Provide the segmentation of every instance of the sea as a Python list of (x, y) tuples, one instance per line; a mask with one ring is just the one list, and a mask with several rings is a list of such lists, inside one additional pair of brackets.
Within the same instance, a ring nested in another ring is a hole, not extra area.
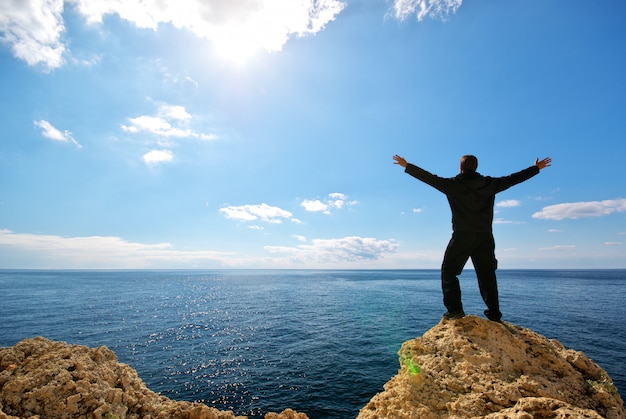
[[(12, 346), (22, 339), (38, 336), (91, 347), (106, 346), (115, 352), (120, 362), (130, 365), (151, 390), (175, 400), (198, 401), (217, 408), (253, 418), (290, 408), (307, 414), (311, 418), (355, 418), (363, 406), (399, 371), (398, 350), (404, 341), (420, 336), (441, 321), (443, 309), (439, 270), (176, 270), (88, 271), (0, 270), (0, 347)], [(584, 353), (608, 372), (623, 399), (626, 393), (626, 270), (499, 270), (498, 279), (503, 320), (530, 329)], [(460, 277), (465, 312), (485, 317), (474, 271), (467, 268)]]

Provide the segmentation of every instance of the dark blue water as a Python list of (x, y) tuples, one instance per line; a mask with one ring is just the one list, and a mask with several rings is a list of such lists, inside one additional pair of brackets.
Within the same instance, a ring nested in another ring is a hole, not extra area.
[[(150, 389), (176, 400), (200, 401), (218, 408), (253, 417), (289, 407), (307, 414), (311, 418), (352, 418), (399, 369), (397, 352), (402, 342), (419, 336), (439, 322), (443, 311), (438, 270), (396, 271), (0, 271), (0, 346), (10, 346), (27, 337), (39, 336), (93, 347), (104, 345), (114, 350), (120, 361), (134, 367)], [(517, 270), (499, 272), (500, 298), (504, 319), (560, 341), (567, 347), (582, 351), (608, 371), (623, 397), (626, 393), (626, 270), (557, 271)], [(471, 268), (460, 277), (466, 313), (482, 315), (483, 306)]]

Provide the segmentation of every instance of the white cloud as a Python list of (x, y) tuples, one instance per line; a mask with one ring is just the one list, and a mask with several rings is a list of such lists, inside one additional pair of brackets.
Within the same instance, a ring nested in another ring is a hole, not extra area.
[(142, 116), (134, 118), (129, 118), (131, 125), (127, 126), (122, 124), (122, 129), (127, 132), (133, 133), (137, 133), (142, 131), (146, 131), (161, 135), (169, 136), (168, 133), (172, 130), (172, 126), (166, 121), (160, 117), (148, 116)]
[(257, 50), (280, 51), (289, 38), (295, 35), (302, 36), (319, 32), (345, 8), (346, 4), (338, 0), (246, 0), (242, 1), (214, 0), (161, 1), (155, 0), (57, 0), (2, 0), (0, 4), (0, 35), (2, 40), (11, 45), (14, 55), (32, 65), (41, 64), (50, 69), (59, 68), (63, 63), (63, 55), (66, 48), (62, 38), (65, 28), (63, 17), (64, 5), (71, 5), (88, 23), (101, 24), (105, 15), (116, 15), (140, 28), (158, 29), (160, 24), (170, 24), (177, 28), (189, 31), (198, 37), (210, 40), (218, 50), (227, 55), (235, 54), (239, 57), (247, 56)]
[(418, 21), (422, 20), (426, 17), (436, 18), (445, 20), (448, 16), (454, 14), (462, 4), (462, 0), (394, 0), (393, 4), (392, 13), (394, 17), (400, 20), (404, 20), (410, 16), (415, 15)]
[(55, 127), (49, 122), (45, 120), (37, 120), (39, 121), (34, 121), (34, 125), (42, 129), (42, 135), (47, 138), (52, 140), (61, 142), (72, 143), (76, 145), (77, 147), (82, 148), (82, 147), (74, 138), (71, 132), (67, 130), (61, 131)]
[(604, 242), (605, 246), (620, 246), (623, 244), (620, 242)]
[(144, 162), (148, 165), (153, 165), (161, 163), (170, 161), (173, 159), (173, 155), (171, 151), (167, 150), (153, 150), (143, 155)]
[[(106, 15), (114, 15), (133, 24), (137, 27), (156, 30), (163, 24), (170, 24), (176, 28), (188, 31), (200, 38), (207, 38), (220, 54), (238, 62), (260, 50), (272, 52), (280, 51), (289, 39), (295, 36), (300, 37), (320, 32), (343, 11), (348, 3), (338, 0), (245, 0), (239, 1), (213, 0), (160, 1), (154, 0), (5, 0), (0, 2), (0, 39), (11, 47), (13, 54), (30, 65), (41, 65), (48, 71), (64, 65), (64, 55), (68, 52), (65, 39), (72, 35), (67, 35), (63, 17), (64, 7), (71, 7), (90, 24), (102, 24)], [(457, 12), (463, 0), (395, 0), (389, 14), (402, 21), (414, 14), (419, 22), (427, 17), (445, 19)]]
[(577, 245), (554, 245), (556, 246), (538, 248), (540, 249), (538, 250), (547, 251), (560, 251), (571, 250), (576, 249)]
[(514, 200), (510, 199), (512, 200), (507, 200), (501, 201), (496, 204), (496, 207), (502, 208), (506, 208), (517, 207), (521, 205), (521, 202), (518, 200)]
[(322, 212), (327, 215), (331, 214), (333, 209), (342, 209), (346, 205), (357, 205), (359, 201), (348, 201), (348, 196), (342, 193), (334, 192), (336, 193), (330, 193), (324, 201), (318, 200), (320, 199), (310, 200), (306, 199), (302, 201), (300, 205), (308, 212)]
[(169, 118), (177, 120), (186, 120), (191, 119), (192, 116), (188, 113), (184, 107), (179, 105), (172, 105), (164, 104), (159, 109), (159, 114), (166, 118)]
[(612, 200), (594, 201), (567, 203), (558, 204), (545, 207), (540, 211), (533, 214), (532, 218), (555, 220), (574, 219), (590, 217), (600, 217), (609, 215), (618, 212), (622, 212), (626, 211), (626, 199), (614, 199)]
[(171, 105), (160, 105), (156, 116), (145, 115), (133, 118), (128, 118), (130, 125), (120, 125), (123, 131), (134, 134), (145, 132), (161, 137), (170, 138), (170, 137), (179, 138), (195, 138), (205, 140), (210, 140), (218, 138), (213, 134), (198, 133), (185, 126), (180, 126), (191, 119), (192, 115), (187, 112), (183, 106)]
[(226, 218), (241, 221), (251, 221), (259, 219), (262, 221), (273, 224), (280, 224), (284, 219), (288, 219), (294, 222), (298, 222), (300, 221), (292, 217), (292, 213), (277, 207), (263, 203), (256, 205), (228, 206), (219, 209), (220, 212), (224, 214)]
[(508, 220), (501, 218), (495, 218), (493, 222), (495, 224), (524, 224), (524, 222), (522, 221), (516, 221)]
[(64, 61), (65, 46), (62, 42), (61, 37), (65, 30), (62, 14), (64, 6), (63, 0), (2, 0), (0, 4), (0, 40), (4, 43), (9, 44), (14, 55), (31, 66), (42, 65), (45, 70), (51, 70), (61, 66)]
[[(19, 268), (66, 269), (70, 268), (83, 269), (129, 269), (173, 268), (259, 267), (301, 267), (303, 263), (328, 267), (339, 266), (343, 263), (358, 262), (361, 267), (365, 261), (376, 261), (395, 253), (398, 245), (393, 241), (370, 238), (353, 237), (325, 240), (313, 240), (311, 245), (300, 245), (296, 247), (275, 247), (269, 246), (264, 249), (272, 254), (285, 253), (289, 256), (257, 257), (243, 256), (230, 252), (199, 250), (178, 250), (169, 242), (149, 244), (128, 241), (120, 237), (106, 236), (65, 237), (54, 235), (16, 233), (5, 229), (0, 229), (0, 266), (8, 268)], [(411, 255), (410, 260), (414, 261), (416, 255)]]
[[(64, 237), (53, 235), (25, 234), (15, 233), (9, 230), (0, 229), (0, 246), (6, 247), (4, 251), (19, 251), (28, 256), (29, 266), (36, 266), (37, 262), (44, 267), (79, 268), (148, 268), (158, 266), (187, 266), (199, 264), (205, 264), (221, 266), (229, 263), (231, 253), (207, 251), (176, 251), (170, 243), (147, 244), (130, 242), (118, 237), (104, 236)], [(3, 260), (4, 264), (12, 261)]]
[(327, 212), (328, 208), (328, 205), (323, 203), (319, 200), (308, 200), (304, 199), (301, 205), (306, 211), (313, 212)]
[(424, 209), (422, 208), (413, 208), (413, 213), (423, 213), (424, 211)]
[(312, 244), (304, 244), (293, 247), (281, 246), (266, 246), (265, 249), (272, 253), (282, 253), (290, 255), (290, 263), (304, 263), (325, 264), (332, 263), (351, 262), (363, 260), (375, 260), (380, 258), (387, 254), (394, 253), (399, 245), (394, 241), (352, 236), (335, 239), (316, 239), (312, 240)]

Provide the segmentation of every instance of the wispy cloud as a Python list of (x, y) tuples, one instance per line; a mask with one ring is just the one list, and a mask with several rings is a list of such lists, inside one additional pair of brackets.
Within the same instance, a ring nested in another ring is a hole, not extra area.
[(446, 19), (457, 11), (462, 4), (462, 0), (394, 0), (392, 10), (392, 15), (399, 20), (404, 20), (411, 16), (415, 15), (418, 21), (420, 21), (427, 17), (442, 19)]
[(156, 115), (144, 115), (127, 119), (131, 123), (127, 125), (121, 125), (122, 130), (129, 133), (136, 134), (141, 132), (152, 134), (158, 137), (171, 138), (192, 138), (204, 140), (212, 140), (218, 137), (214, 134), (208, 134), (195, 131), (184, 125), (192, 119), (192, 115), (187, 112), (183, 106), (165, 104), (160, 106)]
[(350, 206), (358, 204), (358, 201), (352, 200), (348, 200), (348, 197), (344, 193), (329, 193), (323, 200), (317, 199), (304, 199), (300, 204), (307, 212), (321, 212), (327, 215), (331, 214), (333, 210), (338, 210), (343, 208), (347, 205)]
[(613, 200), (593, 201), (566, 203), (558, 204), (545, 207), (540, 211), (535, 213), (532, 217), (538, 219), (560, 220), (569, 219), (574, 219), (592, 217), (601, 217), (610, 215), (617, 212), (622, 212), (626, 211), (626, 199), (611, 199)]
[(556, 246), (545, 247), (539, 248), (539, 250), (546, 251), (563, 251), (576, 249), (578, 247), (575, 245), (554, 245)]
[[(175, 250), (173, 245), (169, 243), (146, 244), (127, 241), (119, 237), (105, 236), (66, 237), (52, 235), (30, 234), (17, 233), (4, 229), (0, 229), (0, 245), (8, 249), (17, 249), (37, 260), (46, 267), (111, 268), (145, 268), (163, 266), (193, 266), (197, 264), (214, 264), (221, 266), (229, 261), (233, 254), (225, 252), (201, 251), (183, 251)], [(28, 266), (37, 265), (32, 260)]]
[(515, 200), (511, 199), (512, 200), (506, 200), (496, 203), (496, 207), (501, 208), (506, 208), (517, 207), (521, 205), (521, 203), (519, 200)]
[(174, 145), (172, 139), (212, 140), (218, 137), (213, 134), (207, 134), (193, 130), (188, 126), (193, 119), (193, 117), (184, 107), (179, 105), (161, 104), (157, 110), (155, 115), (143, 115), (132, 118), (128, 118), (129, 124), (122, 124), (121, 128), (123, 131), (133, 135), (138, 135), (145, 134), (154, 141), (161, 147), (166, 147), (163, 149), (154, 149), (147, 152), (143, 155), (143, 160), (146, 164), (151, 165), (171, 161), (174, 156), (173, 152), (169, 149)]
[(82, 145), (77, 142), (74, 138), (71, 132), (67, 130), (62, 131), (53, 126), (49, 121), (45, 120), (38, 120), (34, 121), (34, 125), (42, 130), (42, 135), (46, 138), (56, 141), (68, 143), (72, 143), (78, 147), (82, 149)]
[(332, 263), (351, 262), (363, 260), (375, 260), (380, 258), (387, 254), (394, 253), (399, 245), (395, 241), (387, 240), (381, 240), (374, 238), (366, 238), (355, 236), (333, 239), (313, 239), (310, 244), (302, 244), (294, 247), (282, 246), (265, 246), (266, 250), (272, 253), (288, 254), (291, 263), (303, 263), (325, 264)]
[(605, 246), (611, 246), (609, 247), (616, 246), (620, 246), (623, 244), (620, 242), (604, 242)]
[(521, 221), (517, 221), (507, 220), (503, 218), (495, 218), (493, 222), (495, 224), (525, 224), (525, 222)]
[(189, 31), (198, 37), (208, 39), (221, 51), (238, 51), (242, 54), (261, 49), (279, 52), (291, 36), (302, 36), (319, 32), (345, 8), (346, 4), (337, 0), (313, 0), (309, 1), (275, 0), (232, 1), (216, 0), (158, 1), (141, 1), (137, 0), (121, 1), (85, 0), (22, 0), (0, 2), (0, 35), (2, 40), (10, 45), (15, 56), (31, 65), (41, 64), (48, 69), (57, 68), (64, 64), (63, 56), (66, 51), (64, 41), (65, 23), (63, 17), (64, 5), (70, 4), (88, 23), (101, 24), (106, 15), (116, 15), (140, 28), (158, 29), (160, 24), (170, 24), (177, 28)]
[[(254, 257), (228, 252), (201, 250), (177, 250), (172, 243), (157, 243), (151, 244), (132, 242), (116, 236), (99, 236), (65, 237), (54, 235), (16, 233), (5, 229), (0, 229), (0, 265), (9, 268), (21, 268), (14, 256), (19, 254), (19, 259), (25, 261), (27, 267), (53, 268), (104, 269), (134, 269), (199, 267), (203, 268), (222, 267), (301, 267), (303, 263), (313, 266), (340, 267), (344, 263), (374, 261), (382, 259), (395, 253), (398, 245), (394, 240), (379, 240), (374, 238), (348, 237), (324, 240), (320, 239), (294, 247), (266, 246), (265, 250), (273, 256)], [(305, 237), (295, 236), (300, 241), (306, 241)]]
[(226, 218), (243, 222), (259, 220), (265, 222), (273, 224), (280, 224), (284, 220), (290, 220), (294, 222), (299, 222), (299, 220), (293, 217), (293, 213), (280, 208), (263, 203), (261, 204), (234, 206), (229, 206), (218, 209)]

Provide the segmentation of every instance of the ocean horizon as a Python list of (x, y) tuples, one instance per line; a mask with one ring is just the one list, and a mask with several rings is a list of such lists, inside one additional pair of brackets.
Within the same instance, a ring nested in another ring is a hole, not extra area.
[[(444, 311), (438, 270), (301, 270), (285, 269), (165, 270), (0, 270), (0, 274), (4, 300), (0, 308), (0, 347), (12, 346), (22, 339), (36, 336), (93, 347), (106, 346), (115, 352), (120, 362), (130, 365), (151, 390), (176, 400), (198, 401), (217, 408), (252, 417), (291, 408), (315, 418), (352, 418), (399, 370), (397, 351), (404, 341), (418, 337), (438, 323)], [(626, 394), (626, 374), (623, 370), (626, 358), (626, 269), (516, 270), (498, 270), (498, 281), (503, 320), (532, 330), (587, 355), (609, 373), (622, 397)], [(483, 317), (484, 308), (473, 271), (470, 267), (460, 277), (465, 313)]]

